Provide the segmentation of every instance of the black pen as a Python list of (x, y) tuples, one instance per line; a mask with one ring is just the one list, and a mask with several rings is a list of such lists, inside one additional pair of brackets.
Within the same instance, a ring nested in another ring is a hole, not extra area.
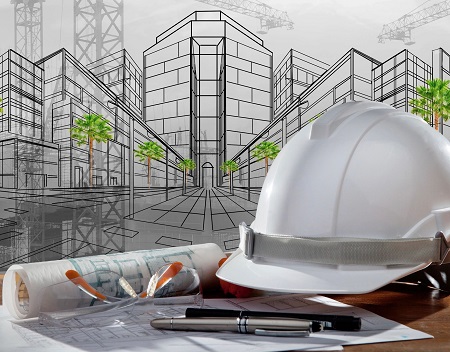
[(194, 331), (213, 331), (218, 332), (223, 331), (238, 332), (244, 334), (252, 334), (270, 336), (297, 337), (305, 337), (310, 335), (308, 333), (322, 331), (323, 327), (320, 323), (304, 320), (289, 318), (248, 317), (220, 317), (202, 318), (198, 318), (160, 318), (152, 320), (150, 323), (153, 328), (160, 329)]
[(277, 312), (251, 311), (245, 311), (221, 309), (186, 308), (185, 317), (241, 317), (245, 316), (252, 317), (286, 318), (305, 319), (315, 321), (321, 323), (325, 329), (332, 330), (350, 331), (361, 330), (361, 318), (352, 316), (319, 314), (299, 313)]

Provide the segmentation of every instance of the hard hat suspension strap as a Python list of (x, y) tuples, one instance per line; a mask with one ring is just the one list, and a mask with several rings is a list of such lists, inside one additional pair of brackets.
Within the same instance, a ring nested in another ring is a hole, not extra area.
[(299, 237), (275, 234), (264, 234), (256, 233), (243, 222), (240, 226), (241, 241), (240, 246), (248, 260), (254, 257), (311, 263), (337, 265), (406, 265), (426, 263), (442, 263), (450, 249), (445, 237), (440, 231), (434, 238), (425, 237), (419, 238), (382, 239), (366, 238), (356, 238), (348, 237), (344, 238), (330, 237)]

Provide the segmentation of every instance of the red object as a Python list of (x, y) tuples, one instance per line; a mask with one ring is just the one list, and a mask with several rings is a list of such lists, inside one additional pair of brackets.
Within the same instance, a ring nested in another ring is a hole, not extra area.
[[(223, 292), (227, 295), (231, 295), (237, 298), (246, 298), (252, 295), (253, 289), (236, 285), (232, 283), (227, 282), (221, 279), (219, 279), (220, 285)], [(220, 267), (227, 259), (228, 258), (223, 258), (219, 261), (218, 266)]]

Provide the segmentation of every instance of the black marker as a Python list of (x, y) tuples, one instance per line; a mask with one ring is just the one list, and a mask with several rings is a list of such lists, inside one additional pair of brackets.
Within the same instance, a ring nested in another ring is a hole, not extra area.
[(245, 317), (243, 316), (252, 317), (288, 318), (312, 320), (322, 323), (324, 329), (330, 330), (353, 331), (361, 329), (361, 318), (352, 316), (318, 314), (298, 313), (276, 312), (250, 311), (245, 311), (221, 309), (186, 308), (185, 317)]

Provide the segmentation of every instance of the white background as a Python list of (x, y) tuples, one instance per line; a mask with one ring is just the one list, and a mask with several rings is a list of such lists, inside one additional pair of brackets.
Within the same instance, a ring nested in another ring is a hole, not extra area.
[[(450, 15), (413, 30), (413, 39), (417, 43), (406, 47), (402, 41), (389, 41), (384, 44), (378, 43), (378, 37), (384, 24), (394, 21), (422, 5), (421, 9), (440, 2), (440, 0), (425, 1), (421, 0), (262, 0), (265, 4), (286, 12), (294, 23), (294, 30), (289, 31), (284, 28), (271, 29), (267, 34), (261, 36), (266, 47), (273, 52), (275, 68), (290, 48), (331, 64), (353, 47), (371, 56), (380, 61), (384, 61), (405, 48), (426, 62), (431, 63), (431, 50), (441, 47), (450, 52)], [(220, 10), (215, 7), (193, 0), (124, 0), (125, 38), (125, 47), (140, 66), (142, 62), (142, 52), (155, 43), (155, 37), (186, 16), (197, 10)], [(73, 53), (73, 0), (45, 0), (44, 5), (44, 56), (63, 47)], [(0, 53), (14, 47), (14, 5), (10, 4), (10, 0), (0, 0)], [(254, 33), (259, 29), (259, 19), (224, 10), (230, 16)]]

